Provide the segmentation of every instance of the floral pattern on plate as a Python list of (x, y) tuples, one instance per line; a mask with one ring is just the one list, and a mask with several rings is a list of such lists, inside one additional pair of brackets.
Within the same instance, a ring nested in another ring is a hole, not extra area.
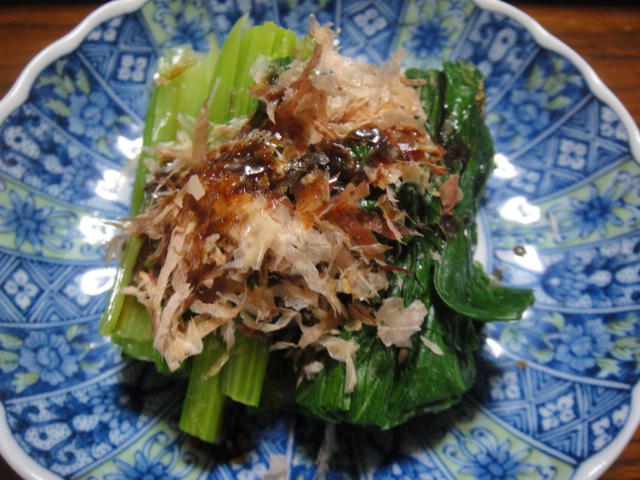
[(566, 479), (588, 474), (588, 461), (617, 454), (621, 430), (639, 415), (630, 398), (640, 379), (640, 277), (640, 170), (622, 114), (589, 89), (587, 75), (567, 57), (537, 43), (530, 27), (511, 17), (509, 9), (489, 0), (370, 0), (365, 2), (248, 0), (133, 0), (93, 21), (77, 47), (48, 59), (16, 108), (0, 110), (0, 388), (6, 431), (34, 463), (59, 477), (110, 480), (141, 478), (253, 479), (288, 470), (288, 478), (311, 479), (318, 473), (314, 458), (326, 432), (322, 424), (286, 413), (235, 416), (229, 442), (215, 453), (177, 430), (182, 380), (162, 377), (150, 367), (124, 359), (96, 330), (114, 268), (103, 266), (104, 244), (114, 233), (107, 222), (127, 213), (131, 161), (140, 149), (140, 135), (157, 59), (168, 46), (189, 42), (199, 51), (222, 43), (236, 19), (249, 12), (251, 24), (270, 20), (304, 34), (311, 14), (341, 29), (341, 47), (346, 54), (378, 63), (402, 46), (407, 66), (432, 67), (446, 59), (465, 58), (477, 63), (487, 77), (488, 123), (495, 139), (497, 168), (488, 184), (479, 218), (484, 266), (506, 284), (535, 289), (537, 302), (522, 321), (487, 325), (485, 346), (479, 354), (478, 383), (461, 404), (440, 415), (423, 417), (390, 431), (373, 434), (340, 426), (336, 435), (338, 448), (326, 478), (475, 479)]

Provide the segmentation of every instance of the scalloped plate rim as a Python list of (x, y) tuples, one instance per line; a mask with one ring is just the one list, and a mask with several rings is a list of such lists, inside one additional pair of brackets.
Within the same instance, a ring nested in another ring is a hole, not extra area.
[[(640, 163), (640, 130), (628, 111), (611, 90), (605, 85), (592, 67), (574, 50), (549, 32), (528, 14), (501, 0), (472, 0), (479, 8), (503, 14), (517, 21), (530, 32), (538, 45), (555, 52), (565, 57), (577, 67), (587, 83), (591, 92), (604, 103), (614, 110), (624, 125), (628, 134), (630, 151), (635, 161)], [(116, 16), (134, 12), (143, 6), (149, 0), (112, 0), (93, 11), (79, 24), (67, 34), (44, 49), (29, 62), (5, 97), (0, 100), (0, 124), (4, 121), (12, 111), (24, 103), (33, 84), (40, 73), (56, 59), (76, 49), (91, 31), (100, 24)], [(581, 463), (573, 473), (573, 477), (593, 480), (599, 477), (611, 466), (626, 447), (640, 424), (640, 381), (631, 389), (631, 410), (625, 426), (606, 448)], [(0, 454), (5, 460), (21, 477), (31, 480), (61, 480), (59, 476), (39, 464), (19, 446), (8, 425), (5, 413), (4, 404), (0, 401)]]

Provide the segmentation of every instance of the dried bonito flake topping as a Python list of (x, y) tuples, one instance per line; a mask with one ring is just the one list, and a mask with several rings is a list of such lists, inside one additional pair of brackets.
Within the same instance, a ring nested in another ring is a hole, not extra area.
[[(339, 337), (341, 331), (373, 325), (386, 346), (409, 347), (411, 336), (418, 332), (428, 311), (419, 299), (406, 307), (400, 298), (384, 298), (393, 266), (385, 263), (385, 252), (395, 243), (418, 234), (395, 198), (394, 189), (405, 181), (446, 199), (445, 211), (451, 209), (459, 199), (454, 181), (443, 182), (442, 150), (427, 134), (416, 81), (407, 80), (401, 70), (399, 53), (380, 66), (365, 64), (341, 55), (334, 46), (335, 32), (314, 23), (310, 33), (316, 42), (311, 56), (299, 58), (278, 72), (277, 81), (260, 80), (250, 91), (264, 105), (248, 118), (238, 119), (224, 126), (206, 126), (206, 107), (195, 122), (198, 131), (158, 148), (162, 161), (150, 166), (149, 184), (153, 192), (149, 211), (126, 222), (126, 233), (149, 238), (148, 266), (126, 291), (135, 296), (148, 308), (155, 335), (155, 347), (163, 354), (170, 368), (175, 370), (188, 357), (202, 351), (202, 338), (214, 330), (231, 339), (234, 327), (256, 336), (273, 336), (275, 348), (323, 350), (347, 366), (345, 391), (353, 391), (356, 380), (353, 364), (359, 344)], [(317, 373), (310, 359), (305, 375)], [(376, 208), (364, 209), (363, 203), (372, 201)]]

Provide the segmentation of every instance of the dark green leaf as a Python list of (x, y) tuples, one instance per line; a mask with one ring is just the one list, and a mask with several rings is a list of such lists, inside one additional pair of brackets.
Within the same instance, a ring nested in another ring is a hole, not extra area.
[(440, 297), (449, 307), (462, 314), (479, 321), (517, 320), (532, 303), (534, 298), (532, 290), (514, 289), (494, 284), (478, 264), (473, 261), (469, 234), (462, 232), (445, 246), (441, 260), (436, 268), (434, 283)]

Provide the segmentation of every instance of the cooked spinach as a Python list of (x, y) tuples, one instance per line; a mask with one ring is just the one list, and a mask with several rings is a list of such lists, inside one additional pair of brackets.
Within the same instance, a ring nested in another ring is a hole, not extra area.
[(296, 388), (295, 399), (298, 408), (328, 421), (383, 427), (394, 426), (417, 414), (438, 412), (458, 402), (475, 381), (476, 370), (473, 352), (479, 348), (482, 322), (517, 319), (533, 302), (532, 292), (495, 285), (479, 265), (474, 263), (472, 249), (476, 239), (475, 219), (482, 190), (492, 169), (493, 149), (490, 133), (484, 123), (484, 99), (483, 77), (477, 68), (465, 61), (446, 62), (441, 71), (408, 70), (407, 77), (425, 79), (420, 95), (428, 117), (425, 125), (433, 139), (445, 148), (445, 162), (451, 174), (458, 174), (463, 197), (452, 214), (442, 215), (440, 198), (432, 193), (422, 194), (406, 183), (396, 193), (401, 206), (416, 223), (415, 228), (421, 235), (393, 248), (387, 256), (388, 263), (406, 270), (394, 274), (387, 296), (401, 296), (406, 306), (416, 299), (422, 300), (429, 312), (419, 335), (413, 335), (411, 348), (386, 347), (377, 336), (374, 327), (364, 328), (353, 334), (360, 346), (355, 359), (357, 383), (351, 395), (345, 395), (345, 365), (322, 352), (317, 359), (323, 362), (324, 368), (313, 381), (305, 380)]

